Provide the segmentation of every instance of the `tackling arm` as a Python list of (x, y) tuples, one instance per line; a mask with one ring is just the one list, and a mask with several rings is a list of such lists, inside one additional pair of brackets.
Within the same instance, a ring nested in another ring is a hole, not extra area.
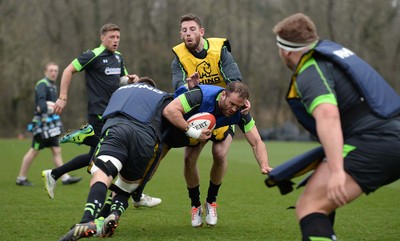
[(176, 98), (164, 108), (163, 112), (163, 116), (167, 119), (169, 120), (169, 122), (178, 128), (183, 131), (185, 131), (188, 125), (189, 125), (185, 119), (184, 120), (183, 114), (184, 112), (183, 107), (179, 98)]
[(202, 132), (195, 135), (199, 134), (199, 136), (195, 138), (195, 137), (190, 134), (193, 127), (189, 129), (189, 125), (188, 122), (184, 119), (183, 115), (184, 111), (180, 98), (176, 98), (164, 108), (163, 112), (163, 116), (172, 124), (181, 130), (185, 132), (188, 136), (198, 140), (200, 141), (204, 141), (208, 140), (211, 136), (211, 131), (207, 129), (204, 129), (200, 131)]

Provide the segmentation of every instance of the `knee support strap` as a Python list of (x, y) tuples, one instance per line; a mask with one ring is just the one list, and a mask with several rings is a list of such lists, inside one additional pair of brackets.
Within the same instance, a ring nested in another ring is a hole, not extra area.
[(119, 172), (122, 168), (122, 164), (119, 160), (114, 157), (107, 155), (102, 155), (100, 156), (95, 158), (94, 166), (90, 169), (92, 174), (98, 169), (102, 170), (107, 176), (112, 176), (114, 179), (118, 174)]
[(118, 177), (114, 184), (120, 189), (125, 192), (130, 193), (131, 193), (136, 190), (139, 185), (138, 183), (130, 183), (126, 182), (119, 177)]

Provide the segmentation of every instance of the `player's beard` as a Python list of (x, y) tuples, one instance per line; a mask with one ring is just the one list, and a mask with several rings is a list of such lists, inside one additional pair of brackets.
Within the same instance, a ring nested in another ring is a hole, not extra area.
[(195, 40), (189, 43), (186, 41), (185, 40), (185, 45), (187, 49), (191, 52), (195, 52), (197, 47), (199, 46), (200, 40), (200, 36), (197, 36), (193, 39)]

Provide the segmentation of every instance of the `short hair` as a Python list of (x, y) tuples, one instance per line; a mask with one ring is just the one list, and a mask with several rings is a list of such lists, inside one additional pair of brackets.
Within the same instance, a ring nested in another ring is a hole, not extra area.
[(192, 13), (185, 13), (187, 14), (182, 15), (180, 19), (180, 23), (182, 24), (182, 22), (189, 21), (194, 21), (198, 24), (200, 28), (202, 27), (202, 23), (200, 19), (196, 14)]
[(49, 66), (53, 66), (52, 65), (59, 67), (58, 64), (57, 64), (54, 62), (48, 62), (45, 66), (44, 71), (47, 71)]
[(227, 94), (228, 95), (232, 93), (237, 93), (240, 98), (244, 98), (248, 99), (249, 97), (249, 90), (247, 86), (247, 85), (240, 81), (233, 81), (229, 83), (228, 84), (225, 89), (225, 90)]
[(155, 81), (152, 79), (148, 77), (140, 77), (138, 81), (135, 83), (142, 83), (152, 86), (156, 88), (157, 87)]
[(100, 34), (103, 35), (105, 35), (107, 32), (112, 31), (120, 31), (120, 29), (116, 24), (110, 23), (106, 23), (108, 24), (103, 25), (100, 30)]
[(319, 39), (316, 27), (313, 21), (309, 17), (302, 13), (296, 13), (284, 19), (275, 25), (273, 32), (281, 38), (288, 41), (295, 43), (311, 43)]

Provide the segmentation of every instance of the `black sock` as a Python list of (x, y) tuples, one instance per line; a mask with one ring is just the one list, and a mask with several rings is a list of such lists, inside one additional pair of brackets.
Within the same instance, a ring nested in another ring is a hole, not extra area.
[(142, 193), (143, 192), (137, 193), (139, 192), (134, 192), (133, 194), (132, 192), (132, 197), (133, 201), (138, 202), (140, 202), (141, 197)]
[(59, 167), (56, 168), (52, 170), (51, 174), (55, 180), (59, 179), (61, 176), (71, 171), (77, 170), (88, 166), (92, 153), (87, 153), (75, 157), (68, 162)]
[[(334, 233), (331, 221), (328, 217), (329, 216), (319, 213), (312, 213), (300, 219), (300, 226), (302, 234), (302, 241), (319, 240), (316, 238), (325, 238), (321, 240), (325, 240), (327, 239), (335, 241), (336, 239), (335, 233)], [(313, 238), (315, 239), (311, 239), (311, 237)]]
[(84, 223), (92, 221), (96, 218), (102, 207), (106, 197), (108, 187), (104, 183), (100, 182), (95, 182), (91, 187), (88, 196), (84, 211), (84, 214), (82, 218), (80, 223)]
[(334, 226), (335, 218), (336, 214), (335, 216), (336, 212), (334, 211), (328, 215), (328, 217), (332, 225), (332, 228)]
[(120, 216), (121, 216), (124, 211), (128, 208), (129, 204), (128, 202), (130, 195), (125, 194), (117, 193), (113, 198), (110, 210), (110, 214), (112, 212), (117, 212), (119, 217)]
[(189, 197), (191, 200), (191, 206), (194, 207), (199, 207), (201, 204), (200, 199), (200, 195), (199, 186), (197, 186), (193, 188), (188, 188), (189, 196)]
[(112, 201), (113, 197), (112, 196), (112, 191), (109, 196), (107, 198), (103, 206), (103, 207), (98, 215), (98, 217), (107, 217), (109, 215)]
[(132, 193), (132, 198), (135, 202), (139, 202), (141, 198), (143, 192), (144, 186), (145, 188), (145, 183), (141, 183), (143, 184), (140, 184), (136, 190)]
[(207, 202), (211, 204), (212, 203), (216, 201), (216, 197), (218, 196), (218, 192), (220, 187), (222, 183), (218, 185), (213, 184), (210, 179), (208, 191), (208, 194), (206, 200)]
[(92, 146), (90, 147), (95, 148), (98, 144), (100, 140), (100, 138), (98, 136), (94, 135), (92, 136), (86, 137), (82, 143), (83, 144), (87, 145), (88, 146)]

